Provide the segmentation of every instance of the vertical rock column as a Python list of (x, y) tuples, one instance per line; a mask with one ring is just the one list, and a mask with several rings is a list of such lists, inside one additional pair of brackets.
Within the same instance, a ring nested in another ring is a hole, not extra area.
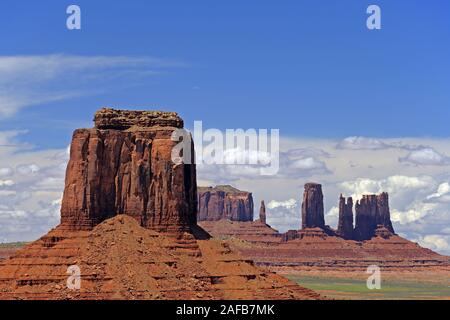
[(259, 221), (264, 224), (266, 224), (266, 209), (264, 200), (261, 201), (261, 202), (259, 214)]
[(353, 239), (353, 200), (350, 196), (347, 200), (341, 195), (339, 201), (339, 214), (338, 227), (337, 234), (345, 239)]
[(355, 220), (356, 220), (355, 231), (355, 239), (360, 240), (366, 240), (374, 237), (376, 229), (382, 227), (386, 228), (387, 232), (394, 234), (394, 231), (390, 217), (389, 201), (387, 193), (382, 193), (379, 195), (363, 195), (362, 199), (356, 203), (355, 210), (356, 215)]
[(313, 228), (318, 227), (323, 229), (325, 228), (323, 199), (322, 186), (316, 183), (308, 183), (304, 185), (304, 190), (302, 206), (302, 229), (309, 228)]
[(394, 229), (391, 221), (390, 214), (389, 201), (389, 197), (387, 192), (384, 192), (377, 196), (377, 203), (378, 213), (376, 217), (376, 224), (384, 227), (390, 232), (394, 234)]

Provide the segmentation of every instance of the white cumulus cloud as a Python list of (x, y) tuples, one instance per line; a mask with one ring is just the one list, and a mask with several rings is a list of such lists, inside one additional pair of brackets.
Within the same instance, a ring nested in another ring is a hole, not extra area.
[(68, 159), (66, 149), (46, 150), (35, 150), (29, 144), (17, 142), (21, 132), (0, 132), (0, 140), (2, 144), (0, 148), (0, 168), (9, 168), (7, 171), (8, 179), (0, 179), (0, 237), (2, 241), (25, 241), (34, 240), (56, 225), (59, 221), (59, 215), (60, 201), (64, 185), (64, 176), (66, 164)]
[(273, 209), (282, 207), (288, 209), (292, 209), (297, 207), (297, 200), (293, 199), (288, 199), (290, 200), (283, 201), (279, 201), (273, 200), (268, 203), (267, 206), (269, 209)]
[(437, 191), (434, 193), (428, 196), (427, 195), (427, 200), (437, 199), (444, 202), (450, 202), (450, 185), (448, 182), (444, 182), (439, 185)]
[(357, 136), (352, 136), (344, 139), (339, 142), (336, 147), (338, 149), (362, 150), (377, 150), (384, 149), (392, 147), (392, 145), (386, 143), (379, 139), (367, 137)]
[(438, 152), (434, 149), (430, 147), (422, 147), (411, 151), (404, 157), (399, 158), (399, 161), (402, 162), (409, 163), (417, 165), (437, 165), (435, 166), (450, 165), (450, 158)]
[(10, 180), (0, 180), (0, 187), (6, 187), (13, 186), (15, 184), (14, 181)]
[(422, 246), (428, 248), (432, 250), (441, 251), (446, 251), (450, 250), (450, 246), (449, 243), (450, 237), (446, 236), (431, 234), (433, 235), (427, 235), (415, 240), (415, 242), (417, 242)]

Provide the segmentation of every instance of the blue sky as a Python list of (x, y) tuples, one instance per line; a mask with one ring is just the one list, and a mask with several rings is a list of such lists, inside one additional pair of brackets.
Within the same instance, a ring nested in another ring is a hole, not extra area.
[[(189, 127), (194, 120), (204, 120), (206, 127), (227, 128), (280, 128), (282, 135), (341, 138), (350, 135), (361, 135), (383, 137), (410, 136), (448, 137), (450, 66), (450, 4), (446, 1), (316, 1), (225, 1), (52, 1), (16, 1), (2, 1), (0, 20), (1, 56), (61, 54), (83, 56), (105, 56), (154, 57), (176, 62), (176, 66), (165, 69), (160, 74), (130, 79), (118, 77), (97, 89), (98, 84), (77, 74), (50, 87), (67, 87), (80, 93), (73, 97), (22, 109), (20, 114), (0, 120), (1, 129), (27, 129), (29, 133), (23, 137), (40, 147), (60, 147), (68, 144), (71, 130), (79, 126), (89, 126), (94, 110), (104, 105), (123, 107), (156, 107), (180, 112)], [(70, 31), (65, 28), (66, 8), (71, 3), (77, 3), (82, 9), (82, 31)], [(382, 31), (369, 31), (365, 25), (367, 5), (377, 3), (382, 9)]]

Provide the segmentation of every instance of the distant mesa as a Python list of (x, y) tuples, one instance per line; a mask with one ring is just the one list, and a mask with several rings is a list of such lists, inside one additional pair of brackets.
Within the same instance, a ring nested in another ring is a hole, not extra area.
[(229, 185), (220, 185), (213, 187), (198, 187), (198, 206), (197, 221), (216, 221), (220, 220), (243, 221), (253, 221), (254, 211), (254, 206), (252, 193), (246, 191), (242, 191)]

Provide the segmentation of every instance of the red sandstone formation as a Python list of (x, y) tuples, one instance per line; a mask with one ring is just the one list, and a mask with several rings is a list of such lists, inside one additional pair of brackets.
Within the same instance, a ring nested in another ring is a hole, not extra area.
[(261, 203), (259, 215), (259, 221), (264, 224), (266, 224), (266, 210), (264, 200), (262, 200)]
[(355, 221), (355, 228), (353, 228), (353, 200), (350, 196), (347, 200), (341, 195), (339, 202), (339, 217), (337, 230), (335, 231), (325, 225), (324, 216), (322, 188), (320, 184), (312, 183), (306, 183), (304, 193), (302, 207), (302, 230), (297, 231), (298, 235), (294, 235), (295, 231), (292, 231), (287, 235), (281, 238), (286, 239), (291, 239), (302, 238), (306, 236), (311, 236), (315, 237), (319, 236), (316, 231), (312, 231), (307, 229), (318, 228), (322, 229), (324, 234), (331, 235), (335, 234), (347, 240), (368, 240), (377, 235), (385, 237), (395, 234), (390, 217), (389, 201), (388, 194), (384, 192), (379, 195), (364, 195), (362, 199), (356, 202), (355, 210), (356, 214)]
[[(233, 252), (226, 242), (210, 239), (208, 234), (196, 225), (196, 182), (195, 165), (174, 164), (171, 160), (171, 150), (175, 143), (170, 139), (172, 131), (182, 127), (183, 121), (174, 113), (136, 111), (122, 111), (102, 108), (95, 116), (96, 128), (75, 130), (73, 138), (61, 213), (61, 224), (38, 240), (28, 245), (0, 263), (0, 299), (250, 299), (321, 299), (319, 295), (271, 272), (255, 267), (251, 261)], [(69, 266), (75, 266), (80, 270), (81, 288), (73, 290), (67, 286)], [(240, 201), (236, 201), (239, 209), (233, 208), (231, 203), (226, 203), (227, 211), (237, 218), (251, 218), (243, 214), (251, 211), (240, 212)], [(267, 228), (265, 224), (259, 223), (261, 227)]]
[(302, 206), (302, 229), (319, 227), (320, 228), (325, 228), (324, 213), (323, 200), (322, 187), (320, 184), (312, 183), (306, 183), (304, 189), (303, 199)]
[(384, 192), (379, 195), (364, 195), (362, 199), (356, 202), (355, 209), (356, 214), (355, 218), (356, 222), (354, 233), (355, 233), (355, 239), (360, 240), (366, 240), (372, 238), (378, 228), (384, 228), (393, 235), (395, 233), (390, 219), (390, 213), (388, 199), (388, 194)]
[[(323, 198), (320, 185), (308, 183), (305, 187), (304, 202), (302, 206), (302, 217), (307, 226), (300, 230), (291, 230), (282, 234), (278, 233), (268, 225), (264, 227), (256, 225), (259, 221), (253, 223), (245, 222), (230, 222), (226, 225), (221, 222), (211, 221), (207, 223), (202, 222), (202, 226), (214, 236), (225, 238), (233, 244), (234, 248), (260, 265), (272, 267), (293, 268), (314, 268), (322, 270), (365, 270), (370, 264), (376, 264), (386, 269), (393, 270), (432, 270), (443, 268), (450, 271), (450, 259), (398, 236), (394, 234), (389, 212), (388, 197), (386, 193), (376, 196), (366, 196), (358, 203), (357, 216), (357, 227), (363, 221), (368, 221), (370, 237), (363, 239), (355, 238), (355, 232), (362, 229), (353, 229), (353, 203), (352, 198), (340, 198), (339, 229), (335, 232), (327, 226), (320, 222), (321, 227), (312, 227), (314, 221), (323, 219)], [(370, 217), (366, 220), (358, 220), (358, 217)]]
[(196, 223), (196, 176), (195, 165), (184, 164), (176, 165), (171, 161), (171, 149), (177, 142), (171, 140), (172, 131), (183, 127), (183, 121), (176, 113), (151, 111), (122, 111), (105, 108), (95, 114), (95, 129), (79, 129), (74, 132), (71, 147), (61, 211), (61, 224), (69, 230), (90, 230), (99, 223), (118, 214), (126, 214), (132, 216), (144, 227), (160, 231), (184, 231)]
[(353, 239), (353, 201), (351, 197), (347, 198), (347, 201), (341, 194), (339, 202), (339, 216), (337, 234), (345, 239)]
[(233, 187), (226, 185), (222, 186), (210, 187), (198, 187), (198, 212), (197, 217), (198, 221), (215, 221), (225, 219), (236, 221), (253, 221), (253, 210), (254, 210), (252, 194), (248, 192), (239, 190)]
[(450, 258), (438, 254), (417, 244), (395, 235), (391, 235), (387, 238), (378, 235), (369, 240), (363, 241), (346, 240), (340, 237), (330, 236), (325, 233), (319, 228), (306, 229), (315, 233), (299, 238), (300, 233), (293, 233), (293, 238), (286, 241), (279, 238), (278, 242), (265, 240), (263, 244), (256, 239), (252, 241), (231, 241), (234, 249), (238, 250), (243, 255), (253, 260), (257, 265), (273, 267), (300, 267), (319, 270), (337, 270), (343, 272), (347, 270), (365, 270), (370, 265), (378, 265), (385, 270), (403, 270), (410, 271), (443, 269), (450, 270)]

